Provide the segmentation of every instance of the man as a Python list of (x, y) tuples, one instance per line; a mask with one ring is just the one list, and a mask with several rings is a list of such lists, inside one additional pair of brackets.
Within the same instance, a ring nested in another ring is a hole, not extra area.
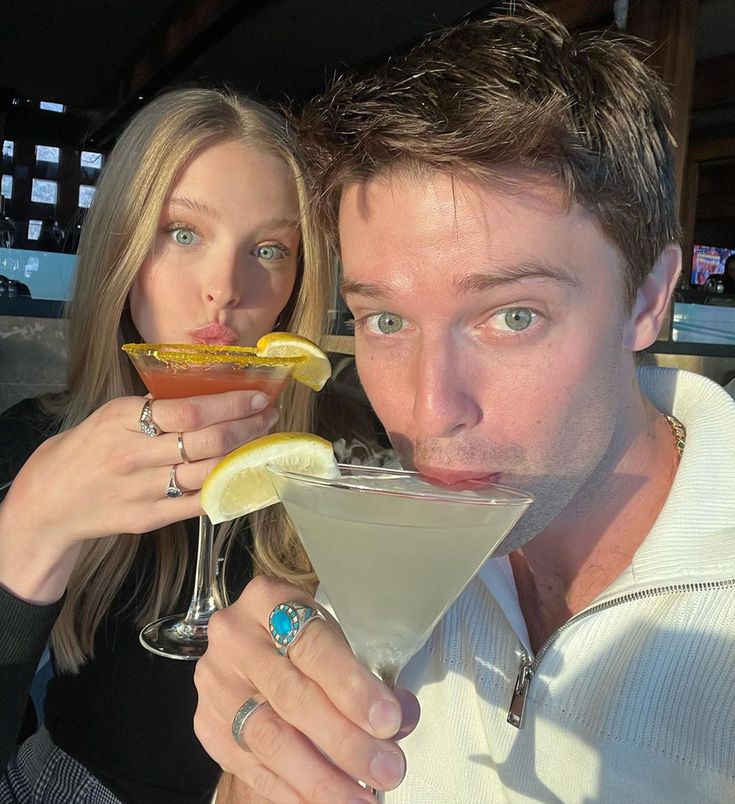
[[(214, 758), (250, 790), (243, 800), (331, 802), (373, 800), (353, 779), (387, 791), (387, 802), (721, 802), (735, 800), (735, 404), (704, 377), (657, 369), (636, 370), (635, 354), (656, 340), (681, 265), (665, 92), (656, 77), (623, 46), (591, 35), (575, 39), (553, 18), (532, 9), (448, 31), (370, 79), (343, 79), (304, 111), (302, 129), (319, 211), (342, 256), (344, 296), (355, 318), (356, 363), (366, 393), (404, 463), (443, 483), (491, 480), (533, 492), (535, 502), (510, 534), (499, 556), (483, 567), (399, 679), (419, 697), (421, 717), (410, 692), (391, 693), (357, 664), (335, 626), (316, 621), (284, 658), (274, 648), (266, 627), (270, 610), (283, 601), (313, 602), (304, 591), (274, 578), (256, 578), (236, 604), (212, 619), (209, 651), (196, 670), (200, 699), (196, 731)], [(240, 746), (229, 731), (234, 713), (251, 697), (251, 715), (234, 723)]]

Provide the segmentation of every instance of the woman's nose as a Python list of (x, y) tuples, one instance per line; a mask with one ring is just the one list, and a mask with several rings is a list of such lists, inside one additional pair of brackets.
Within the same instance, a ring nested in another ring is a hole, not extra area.
[(236, 252), (225, 255), (215, 255), (204, 275), (202, 286), (202, 295), (205, 303), (215, 306), (219, 309), (235, 307), (239, 304), (245, 292), (245, 271), (240, 264), (241, 260)]

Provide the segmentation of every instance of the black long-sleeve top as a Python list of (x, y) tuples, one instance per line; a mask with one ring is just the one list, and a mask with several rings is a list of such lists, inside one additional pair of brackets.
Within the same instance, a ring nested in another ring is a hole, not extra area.
[[(96, 634), (94, 658), (83, 665), (78, 674), (57, 673), (48, 684), (45, 705), (45, 724), (55, 744), (84, 765), (122, 801), (134, 804), (203, 804), (209, 800), (219, 777), (219, 768), (204, 751), (193, 732), (192, 721), (197, 698), (193, 681), (194, 663), (163, 658), (151, 654), (139, 644), (135, 597), (139, 581), (145, 590), (151, 570), (151, 542), (144, 539), (133, 566)], [(45, 606), (28, 605), (0, 588), (0, 767), (4, 767), (14, 750), (33, 675), (61, 606), (61, 602)], [(36, 447), (59, 426), (32, 400), (26, 400), (0, 416), (0, 483), (12, 478)], [(235, 596), (247, 581), (251, 570), (246, 536), (234, 546), (227, 567), (231, 596)], [(191, 560), (181, 597), (173, 611), (186, 611), (191, 593), (196, 543), (196, 521), (189, 521), (186, 528)]]

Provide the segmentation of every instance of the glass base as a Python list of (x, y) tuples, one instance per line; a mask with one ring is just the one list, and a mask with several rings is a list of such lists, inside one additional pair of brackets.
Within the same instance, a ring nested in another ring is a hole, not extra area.
[(208, 645), (206, 624), (192, 625), (185, 620), (184, 615), (178, 614), (159, 619), (145, 626), (140, 632), (139, 639), (141, 645), (154, 654), (176, 660), (195, 661), (203, 655)]

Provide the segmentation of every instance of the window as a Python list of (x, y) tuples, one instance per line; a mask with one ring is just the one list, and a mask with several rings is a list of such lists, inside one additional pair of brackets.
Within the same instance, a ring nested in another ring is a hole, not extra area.
[(90, 185), (80, 185), (79, 190), (79, 197), (78, 206), (82, 208), (90, 208), (95, 192), (95, 187)]
[(40, 233), (42, 224), (42, 220), (28, 220), (28, 233), (27, 240), (38, 240)]
[(103, 162), (103, 154), (90, 151), (81, 151), (80, 158), (80, 183), (92, 185), (97, 181)]
[(101, 153), (99, 153), (88, 151), (81, 151), (80, 161), (80, 165), (82, 168), (99, 170), (102, 166), (102, 161), (103, 157)]
[(56, 112), (60, 113), (65, 111), (65, 105), (46, 101), (41, 101), (39, 104), (40, 109)]
[(38, 203), (51, 204), (56, 204), (57, 196), (57, 182), (33, 178), (32, 183), (31, 201)]
[(36, 145), (36, 162), (45, 162), (57, 164), (59, 161), (60, 149), (57, 147), (41, 145)]
[(3, 171), (8, 173), (12, 171), (14, 150), (14, 141), (3, 141), (2, 154), (2, 167)]
[(12, 199), (13, 177), (10, 175), (2, 175), (2, 182), (0, 186), (0, 194), (7, 199)]

